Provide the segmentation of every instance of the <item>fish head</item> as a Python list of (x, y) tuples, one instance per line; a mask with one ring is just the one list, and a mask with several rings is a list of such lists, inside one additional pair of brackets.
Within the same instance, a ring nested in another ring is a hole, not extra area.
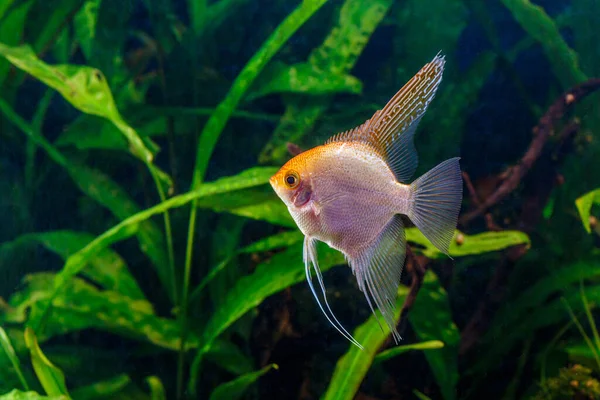
[(270, 178), (270, 183), (275, 192), (290, 210), (302, 208), (308, 204), (312, 196), (311, 175), (309, 171), (307, 154), (303, 153), (288, 161), (277, 173)]

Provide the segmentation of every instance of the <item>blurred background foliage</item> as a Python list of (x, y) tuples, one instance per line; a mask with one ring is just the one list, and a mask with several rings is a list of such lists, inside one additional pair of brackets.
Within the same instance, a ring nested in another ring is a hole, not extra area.
[[(0, 0), (0, 321), (0, 399), (158, 399), (169, 398), (352, 399), (599, 398), (600, 341), (595, 322), (595, 306), (600, 300), (599, 228), (597, 224), (600, 105), (598, 94), (578, 103), (574, 112), (579, 131), (558, 166), (539, 161), (517, 189), (490, 211), (498, 229), (490, 230), (482, 217), (460, 226), (448, 260), (412, 227), (406, 233), (416, 255), (430, 265), (399, 346), (393, 346), (370, 313), (341, 254), (323, 246), (319, 252), (333, 310), (366, 349), (354, 348), (323, 319), (307, 288), (302, 261), (302, 236), (267, 181), (288, 156), (287, 142), (307, 148), (366, 120), (441, 49), (447, 60), (443, 82), (415, 137), (420, 159), (419, 173), (456, 154), (482, 197), (490, 194), (502, 173), (519, 159), (532, 139), (532, 128), (555, 98), (572, 86), (600, 74), (600, 45), (596, 37), (600, 2), (593, 0), (395, 0), (256, 0)], [(527, 251), (508, 271), (498, 307), (486, 309), (485, 324), (474, 338), (470, 329), (479, 306), (492, 296), (485, 287), (515, 248)], [(397, 318), (410, 289), (400, 286)], [(544, 199), (536, 215), (526, 206), (534, 198)], [(466, 190), (464, 210), (475, 207)], [(560, 182), (536, 179), (548, 172)]]

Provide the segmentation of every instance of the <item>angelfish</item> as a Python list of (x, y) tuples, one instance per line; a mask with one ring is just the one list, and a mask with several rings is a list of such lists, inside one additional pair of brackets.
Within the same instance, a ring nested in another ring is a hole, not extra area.
[[(301, 153), (290, 160), (270, 179), (270, 184), (284, 203), (304, 236), (304, 264), (309, 286), (323, 313), (331, 324), (344, 336), (358, 347), (362, 347), (335, 317), (327, 301), (323, 279), (319, 267), (315, 243), (320, 240), (343, 253), (374, 315), (374, 302), (397, 343), (401, 339), (394, 318), (395, 303), (405, 257), (406, 245), (405, 233), (401, 215), (407, 216), (432, 244), (447, 255), (452, 240), (462, 200), (462, 181), (459, 158), (447, 159), (408, 185), (419, 161), (413, 142), (414, 132), (441, 82), (445, 59), (439, 54), (401, 88), (384, 107), (363, 124), (353, 129), (334, 135), (323, 144)], [(325, 305), (325, 309), (312, 283), (310, 264), (314, 267)]]

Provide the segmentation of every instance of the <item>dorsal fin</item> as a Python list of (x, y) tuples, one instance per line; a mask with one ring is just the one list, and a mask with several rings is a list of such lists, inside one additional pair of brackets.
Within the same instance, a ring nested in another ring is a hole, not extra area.
[(434, 96), (441, 81), (445, 62), (444, 57), (438, 54), (431, 62), (427, 64), (400, 89), (385, 106), (382, 110), (378, 110), (371, 118), (361, 125), (353, 129), (334, 135), (326, 143), (342, 141), (359, 141), (371, 145), (381, 156), (385, 158), (398, 181), (407, 183), (413, 175), (418, 163), (418, 158), (413, 141), (413, 137), (419, 122)]

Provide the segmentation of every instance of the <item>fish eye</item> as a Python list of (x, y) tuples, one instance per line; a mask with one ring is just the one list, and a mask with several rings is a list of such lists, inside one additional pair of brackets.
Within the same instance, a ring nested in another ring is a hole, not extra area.
[(300, 180), (298, 175), (295, 171), (291, 171), (286, 174), (286, 175), (284, 179), (285, 183), (288, 188), (292, 189), (298, 186)]

